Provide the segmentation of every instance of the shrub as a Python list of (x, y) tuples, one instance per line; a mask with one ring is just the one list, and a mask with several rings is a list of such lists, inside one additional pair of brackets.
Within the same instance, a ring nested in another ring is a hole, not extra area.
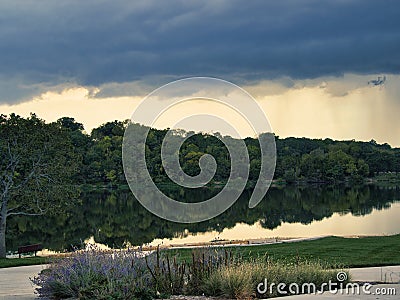
[(113, 251), (112, 253), (92, 248), (90, 250), (74, 253), (71, 257), (60, 259), (52, 263), (49, 268), (32, 279), (33, 283), (39, 286), (37, 289), (39, 296), (57, 299), (73, 298), (80, 299), (152, 299), (153, 292), (152, 281), (144, 260), (137, 252), (129, 251)]
[(153, 268), (147, 266), (154, 280), (156, 286), (157, 292), (164, 294), (177, 294), (200, 295), (204, 293), (204, 281), (218, 269), (224, 266), (231, 264), (233, 260), (232, 253), (221, 249), (203, 248), (201, 249), (197, 249), (192, 251), (191, 261), (178, 261), (176, 257), (170, 258), (168, 252), (161, 252), (158, 250), (148, 258), (146, 258), (146, 263), (151, 258), (153, 258)]

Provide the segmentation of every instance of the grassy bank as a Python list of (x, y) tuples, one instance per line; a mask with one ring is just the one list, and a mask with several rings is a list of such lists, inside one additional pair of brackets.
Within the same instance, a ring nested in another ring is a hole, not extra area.
[[(229, 247), (233, 252), (246, 258), (252, 258), (266, 256), (266, 255), (275, 260), (296, 261), (299, 257), (303, 259), (319, 261), (323, 261), (332, 267), (362, 267), (392, 265), (400, 265), (400, 235), (394, 235), (392, 236), (366, 237), (358, 238), (328, 237), (311, 241), (305, 241), (290, 243), (236, 247)], [(167, 251), (177, 252), (181, 258), (187, 260), (191, 258), (192, 249), (175, 249)]]
[(24, 258), (0, 258), (0, 268), (15, 267), (22, 266), (35, 265), (44, 264), (48, 263), (49, 258), (41, 257), (28, 257)]
[[(322, 261), (333, 267), (339, 266), (344, 267), (363, 267), (393, 265), (400, 265), (400, 233), (399, 235), (355, 238), (329, 237), (311, 241), (305, 241), (290, 243), (236, 247), (226, 247), (232, 252), (245, 258), (254, 258), (268, 256), (275, 260), (295, 261), (299, 258), (315, 261)], [(0, 259), (0, 268), (39, 264), (44, 264), (48, 262), (48, 258), (38, 257), (29, 257), (31, 258)], [(189, 261), (192, 256), (192, 249), (172, 249), (167, 251), (173, 255), (178, 254), (179, 259)]]

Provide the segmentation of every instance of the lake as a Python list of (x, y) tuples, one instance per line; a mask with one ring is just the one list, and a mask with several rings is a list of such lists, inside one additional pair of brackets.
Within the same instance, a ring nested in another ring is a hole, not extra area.
[[(42, 243), (45, 248), (58, 251), (67, 250), (81, 246), (83, 241), (93, 237), (96, 242), (117, 248), (127, 245), (160, 244), (195, 242), (208, 242), (214, 239), (253, 239), (275, 237), (306, 237), (326, 235), (350, 236), (355, 235), (380, 235), (400, 233), (400, 187), (383, 187), (375, 185), (351, 186), (333, 186), (320, 185), (299, 187), (294, 186), (272, 187), (259, 205), (252, 209), (247, 208), (251, 190), (246, 190), (232, 207), (216, 218), (196, 224), (178, 224), (158, 218), (142, 207), (129, 190), (107, 190), (82, 192), (79, 204), (73, 207), (66, 213), (58, 216), (32, 217), (15, 217), (9, 219), (7, 235), (7, 250), (16, 250), (18, 246), (34, 243)], [(203, 201), (215, 195), (219, 190), (203, 188), (201, 189), (181, 189), (169, 190), (168, 194), (175, 199), (182, 201), (189, 199)]]

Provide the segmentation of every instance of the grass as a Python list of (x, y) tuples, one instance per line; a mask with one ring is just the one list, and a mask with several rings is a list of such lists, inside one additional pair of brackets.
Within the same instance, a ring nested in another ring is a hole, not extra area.
[[(227, 247), (236, 254), (240, 255), (244, 258), (251, 258), (267, 256), (275, 260), (290, 260), (294, 261), (299, 257), (313, 261), (322, 261), (332, 267), (366, 267), (392, 265), (400, 265), (400, 235), (372, 237), (353, 238), (333, 237), (328, 237), (317, 240), (265, 245), (260, 245), (244, 247)], [(174, 253), (179, 253), (180, 259), (190, 259), (192, 249), (171, 249), (173, 250), (166, 250)]]
[[(295, 263), (264, 261), (260, 258), (247, 261), (240, 261), (216, 270), (209, 275), (204, 281), (203, 288), (203, 293), (213, 296), (222, 296), (235, 299), (252, 299), (257, 296), (257, 298), (266, 298), (282, 296), (276, 289), (265, 289), (264, 292), (257, 291), (256, 287), (259, 283), (267, 281), (271, 284), (276, 283), (284, 283), (287, 287), (292, 283), (296, 283), (299, 287), (303, 284), (312, 283), (316, 286), (316, 290), (321, 288), (323, 283), (334, 282), (338, 282), (336, 277), (337, 272), (331, 269), (327, 269), (320, 263), (304, 261), (299, 261)], [(286, 293), (291, 294), (289, 292), (286, 287)], [(295, 293), (303, 293), (299, 291)]]
[[(246, 258), (253, 258), (267, 256), (276, 260), (289, 259), (295, 260), (298, 257), (316, 261), (321, 261), (325, 262), (332, 267), (366, 267), (392, 265), (400, 265), (400, 233), (399, 235), (371, 237), (354, 238), (328, 237), (311, 241), (265, 245), (260, 245), (245, 247), (228, 247), (234, 252)], [(44, 264), (48, 262), (48, 258), (38, 257), (28, 257), (30, 258), (12, 259), (0, 259), (0, 268), (30, 265), (40, 264)], [(173, 255), (178, 252), (181, 260), (191, 260), (192, 249), (172, 249), (167, 251)]]
[(49, 259), (45, 257), (26, 257), (22, 258), (0, 258), (0, 268), (16, 267), (20, 266), (37, 265), (44, 264), (48, 263)]

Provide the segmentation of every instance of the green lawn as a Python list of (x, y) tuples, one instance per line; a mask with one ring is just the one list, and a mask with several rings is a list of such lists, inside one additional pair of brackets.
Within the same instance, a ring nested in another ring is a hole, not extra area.
[(0, 268), (14, 267), (19, 266), (36, 265), (40, 264), (44, 264), (48, 263), (49, 259), (44, 257), (27, 257), (25, 258), (0, 258)]
[[(395, 235), (391, 236), (354, 238), (328, 237), (312, 241), (304, 241), (300, 242), (240, 247), (232, 247), (226, 248), (234, 254), (246, 257), (268, 256), (273, 259), (294, 261), (298, 259), (317, 260), (325, 262), (332, 267), (362, 267), (371, 266), (400, 265), (400, 235)], [(181, 259), (190, 260), (192, 251), (191, 249), (174, 249), (170, 251), (174, 254), (178, 253)]]
[[(294, 261), (298, 259), (318, 260), (324, 262), (333, 267), (364, 267), (371, 266), (400, 265), (400, 233), (399, 235), (375, 237), (352, 238), (332, 237), (328, 237), (312, 241), (307, 241), (266, 245), (235, 247), (227, 247), (226, 249), (236, 255), (240, 255), (244, 257), (262, 257), (268, 255), (271, 259)], [(41, 257), (31, 257), (27, 258), (0, 259), (0, 268), (28, 265), (43, 264), (47, 263), (50, 259)], [(192, 256), (192, 249), (172, 249), (166, 251), (173, 255), (178, 254), (179, 259), (191, 260)]]

